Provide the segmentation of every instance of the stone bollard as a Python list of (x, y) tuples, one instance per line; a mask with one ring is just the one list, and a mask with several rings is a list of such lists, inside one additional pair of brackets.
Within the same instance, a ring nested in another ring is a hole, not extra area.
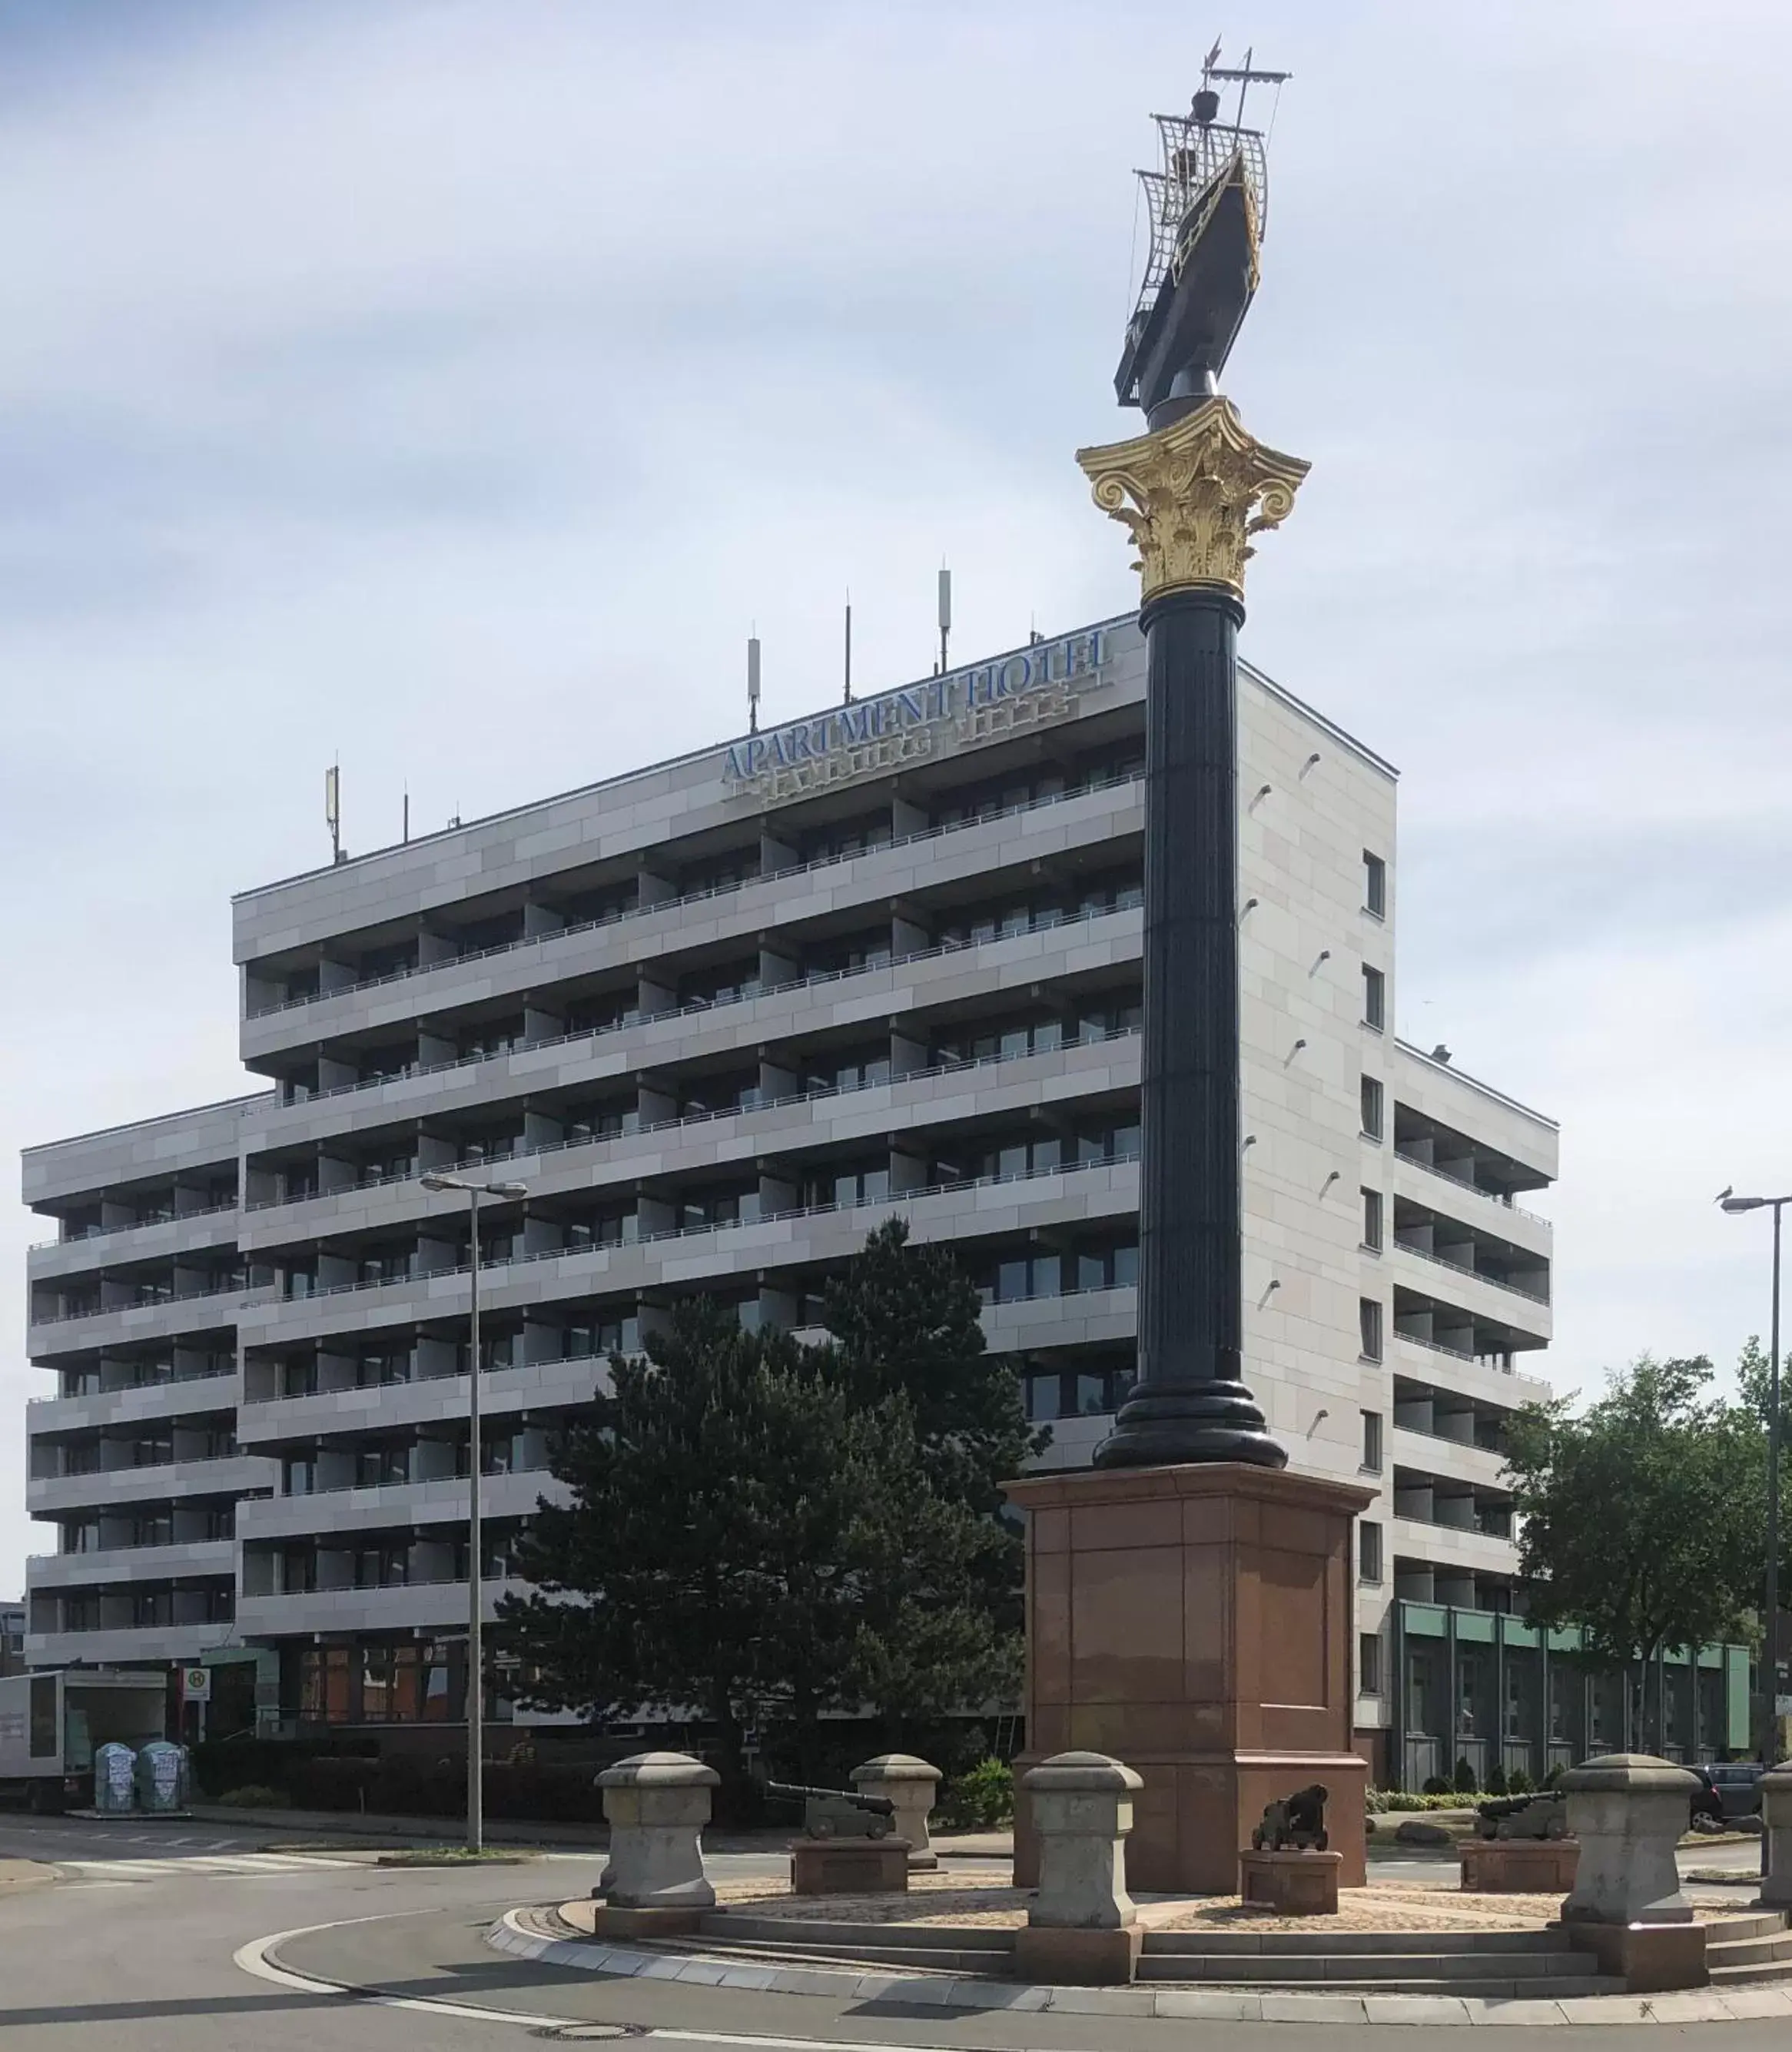
[(644, 1936), (694, 1930), (714, 1905), (715, 1897), (704, 1871), (700, 1834), (710, 1817), (712, 1792), (720, 1780), (715, 1772), (691, 1756), (673, 1752), (648, 1752), (628, 1757), (597, 1776), (611, 1835), (609, 1859), (603, 1884), (608, 1898), (596, 1913), (596, 1928), (601, 1936)]
[(1622, 1975), (1630, 1992), (1645, 1992), (1707, 1985), (1704, 1934), (1681, 1889), (1675, 1852), (1688, 1824), (1696, 1777), (1664, 1760), (1647, 1755), (1620, 1754), (1591, 1758), (1562, 1776), (1568, 1831), (1581, 1848), (1575, 1885), (1562, 1905), (1562, 1925), (1576, 1948), (1592, 1952), (1607, 1975)]
[(1772, 1768), (1759, 1781), (1764, 1830), (1760, 1901), (1764, 1905), (1782, 1909), (1792, 1908), (1792, 1763)]
[(889, 1798), (894, 1805), (894, 1835), (909, 1842), (908, 1867), (911, 1870), (935, 1870), (940, 1863), (929, 1838), (928, 1819), (941, 1776), (939, 1770), (917, 1756), (901, 1752), (879, 1755), (852, 1770), (850, 1779), (860, 1794)]
[(1039, 1850), (1039, 1882), (1026, 1925), (1016, 1936), (1015, 1968), (1026, 1978), (1042, 1982), (1101, 1984), (1131, 1982), (1135, 1975), (1142, 1940), (1135, 1905), (1126, 1891), (1124, 1842), (1133, 1826), (1133, 1796), (1143, 1784), (1141, 1776), (1107, 1755), (1080, 1751), (1056, 1754), (1023, 1776), (1023, 1788)]

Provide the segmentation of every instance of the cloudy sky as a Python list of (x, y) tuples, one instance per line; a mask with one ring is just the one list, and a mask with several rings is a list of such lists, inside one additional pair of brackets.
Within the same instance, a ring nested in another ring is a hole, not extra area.
[[(1296, 73), (1277, 109), (1266, 280), (1231, 380), (1250, 425), (1315, 465), (1295, 516), (1253, 572), (1251, 656), (1403, 769), (1399, 1028), (1563, 1121), (1555, 1376), (1574, 1384), (1644, 1348), (1733, 1353), (1766, 1318), (1767, 1228), (1716, 1214), (1712, 1192), (1792, 1178), (1783, 1079), (1792, 930), (1792, 708), (1786, 687), (1792, 166), (1784, 144), (1792, 13), (1778, 6), (1230, 0), (1221, 18), (1141, 0), (626, 6), (616, 0), (10, 0), (0, 18), (0, 827), (3, 1150), (237, 1090), (229, 895), (320, 860), (322, 771), (339, 754), (350, 848), (395, 839), (405, 788), (420, 828), (521, 801), (734, 731), (745, 632), (757, 623), (772, 719), (830, 697), (846, 587), (866, 688), (925, 672), (935, 567), (950, 558), (964, 656), (1125, 608), (1133, 590), (1121, 537), (1089, 507), (1071, 449), (1129, 431), (1111, 401), (1149, 110), (1184, 104), (1212, 34)], [(0, 1244), (0, 1596), (49, 1538), (22, 1513), (22, 1407), (49, 1380), (22, 1363), (22, 1255), (34, 1223), (15, 1209)]]

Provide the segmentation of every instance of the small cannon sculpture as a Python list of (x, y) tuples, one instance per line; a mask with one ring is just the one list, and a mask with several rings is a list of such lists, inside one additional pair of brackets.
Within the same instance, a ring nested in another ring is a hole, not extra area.
[(1540, 1794), (1489, 1800), (1477, 1805), (1475, 1835), (1487, 1839), (1542, 1839), (1556, 1840), (1567, 1835), (1566, 1799), (1555, 1794)]
[(812, 1840), (856, 1837), (878, 1841), (889, 1836), (894, 1829), (894, 1803), (887, 1797), (768, 1782), (764, 1784), (765, 1794), (774, 1800), (803, 1806), (804, 1833)]
[(1310, 1850), (1327, 1851), (1329, 1842), (1324, 1825), (1324, 1807), (1329, 1792), (1323, 1784), (1313, 1784), (1266, 1806), (1261, 1823), (1252, 1831), (1252, 1847), (1258, 1851)]

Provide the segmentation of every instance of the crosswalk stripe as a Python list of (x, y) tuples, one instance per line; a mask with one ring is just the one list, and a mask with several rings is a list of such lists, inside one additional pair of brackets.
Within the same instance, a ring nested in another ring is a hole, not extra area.
[(125, 1860), (74, 1860), (65, 1863), (82, 1874), (138, 1880), (187, 1875), (208, 1878), (242, 1878), (342, 1868), (357, 1864), (352, 1861), (311, 1855), (283, 1854), (241, 1854), (234, 1855), (193, 1855), (182, 1858)]

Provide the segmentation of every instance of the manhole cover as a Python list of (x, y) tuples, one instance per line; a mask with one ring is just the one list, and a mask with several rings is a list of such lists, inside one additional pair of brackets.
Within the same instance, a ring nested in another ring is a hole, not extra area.
[(599, 2023), (547, 2027), (532, 2032), (533, 2038), (552, 2042), (572, 2043), (623, 2040), (644, 2035), (645, 2027)]

